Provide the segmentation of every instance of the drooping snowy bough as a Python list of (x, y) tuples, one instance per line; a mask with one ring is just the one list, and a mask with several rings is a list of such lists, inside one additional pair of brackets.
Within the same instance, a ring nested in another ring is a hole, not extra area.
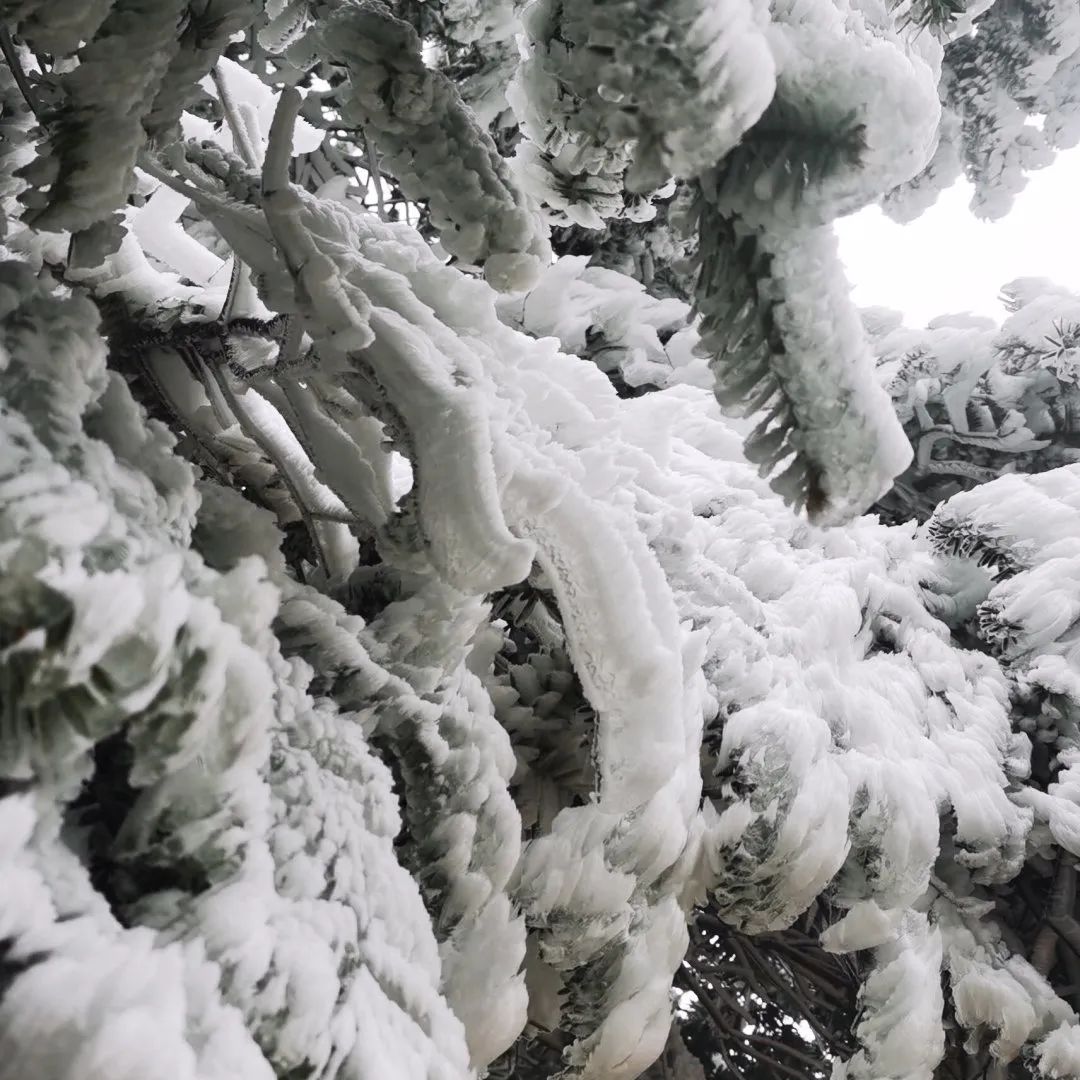
[[(1052, 852), (1054, 932), (1069, 941), (1075, 733), (1061, 718), (1072, 687), (1071, 615), (1046, 620), (1038, 601), (1055, 580), (1066, 613), (1076, 601), (1067, 559), (1071, 472), (1031, 482), (1055, 534), (1035, 531), (1009, 500), (945, 505), (925, 534), (859, 517), (911, 456), (840, 271), (830, 222), (916, 175), (935, 149), (940, 48), (876, 5), (732, 3), (447, 3), (427, 12), (362, 0), (157, 6), (138, 0), (102, 0), (68, 15), (29, 1), (2, 6), (5, 254), (0, 285), (0, 1077), (458, 1078), (515, 1072), (523, 1045), (547, 1046), (564, 1076), (630, 1080), (675, 1051), (672, 990), (697, 904), (746, 935), (784, 929), (816, 902), (827, 912), (823, 947), (863, 958), (857, 1050), (837, 1076), (927, 1078), (959, 1041), (1004, 1063), (1025, 1052), (1049, 1078), (1080, 1071), (1076, 1015), (1055, 993), (1053, 939), (1029, 950), (991, 910), (1011, 881), (1041, 877)], [(685, 234), (648, 248), (689, 254), (692, 305), (549, 246), (567, 228), (609, 230), (653, 216)], [(992, 586), (963, 562), (989, 544), (1013, 576)], [(1032, 740), (1053, 722), (1059, 759), (1033, 767)], [(716, 403), (755, 420), (745, 448)], [(517, 68), (501, 106), (490, 71)]]

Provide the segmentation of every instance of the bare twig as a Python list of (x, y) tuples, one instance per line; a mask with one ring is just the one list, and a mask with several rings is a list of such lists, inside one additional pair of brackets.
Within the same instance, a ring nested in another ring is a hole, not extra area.
[[(688, 987), (699, 1000), (710, 996), (710, 992), (698, 977), (691, 965), (684, 961), (679, 973), (685, 981)], [(753, 1023), (754, 1019), (747, 1009), (740, 1004), (721, 987), (715, 984), (711, 984), (713, 994), (721, 1000), (725, 1006), (738, 1015), (748, 1023)]]
[(720, 1021), (714, 1033), (722, 1051), (721, 1058), (725, 1068), (731, 1072), (737, 1080), (747, 1080), (746, 1076), (734, 1061), (725, 1034), (734, 1034), (727, 1025)]
[(820, 1060), (816, 1060), (809, 1055), (775, 1039), (756, 1032), (745, 1036), (753, 1041), (782, 1051), (811, 1069), (820, 1070), (823, 1064)]
[[(765, 1041), (774, 1042), (763, 1037), (738, 1031), (730, 1025), (722, 1015), (718, 1015), (716, 1022), (718, 1029), (715, 1033), (722, 1046), (727, 1047), (727, 1041), (723, 1035), (730, 1036), (740, 1051), (751, 1056), (756, 1060), (797, 1080), (806, 1080), (804, 1074), (784, 1062), (777, 1060), (775, 1056), (765, 1056), (754, 1047), (753, 1041), (759, 1038)], [(740, 1078), (744, 1075), (735, 1063), (729, 1051), (725, 1058), (725, 1065)], [(813, 1062), (814, 1071), (822, 1071), (822, 1064)], [(785, 1050), (791, 1049), (778, 1042), (774, 1044)], [(793, 1054), (798, 1058), (798, 1051)]]
[(41, 115), (32, 90), (7, 27), (1, 27), (0, 32), (0, 51), (12, 74), (18, 88), (26, 103), (37, 121), (41, 123)]

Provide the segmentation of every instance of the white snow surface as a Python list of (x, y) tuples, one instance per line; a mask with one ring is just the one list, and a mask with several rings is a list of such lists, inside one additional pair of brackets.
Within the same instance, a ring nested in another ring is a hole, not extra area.
[[(189, 431), (212, 430), (254, 474), (272, 452), (292, 489), (273, 506), (283, 524), (307, 507), (370, 525), (386, 562), (414, 588), (369, 623), (285, 572), (272, 513), (194, 476), (165, 427), (143, 416), (120, 377), (109, 373), (88, 301), (52, 296), (28, 266), (0, 265), (0, 577), (26, 584), (34, 623), (0, 654), (28, 680), (34, 704), (0, 729), (5, 777), (34, 782), (30, 793), (0, 800), (0, 934), (26, 968), (0, 1004), (0, 1076), (263, 1078), (297, 1068), (358, 1080), (449, 1080), (476, 1076), (520, 1035), (529, 1011), (526, 956), (563, 991), (559, 1005), (579, 1034), (565, 1061), (582, 1080), (631, 1080), (659, 1055), (669, 1035), (672, 978), (686, 950), (688, 911), (708, 893), (727, 921), (749, 932), (787, 926), (826, 888), (838, 913), (827, 947), (876, 951), (862, 994), (861, 1051), (836, 1076), (925, 1080), (943, 1052), (941, 971), (959, 1024), (991, 1031), (1001, 1058), (1035, 1042), (1045, 1076), (1075, 1073), (1076, 1019), (1029, 964), (1011, 955), (965, 892), (1016, 876), (1036, 825), (1079, 855), (1080, 746), (1063, 747), (1061, 775), (1046, 793), (1023, 788), (1029, 743), (1009, 725), (1009, 679), (1075, 695), (1077, 470), (1005, 479), (946, 505), (933, 526), (963, 556), (989, 546), (1014, 572), (989, 586), (978, 623), (995, 656), (955, 648), (939, 615), (956, 614), (926, 536), (859, 517), (843, 532), (810, 525), (782, 504), (747, 462), (689, 356), (690, 314), (570, 259), (550, 269), (491, 263), (502, 255), (535, 257), (528, 204), (509, 185), (472, 201), (508, 211), (513, 229), (465, 238), (509, 291), (540, 276), (529, 296), (500, 301), (491, 285), (444, 264), (411, 227), (380, 221), (349, 200), (318, 199), (286, 183), (298, 97), (290, 92), (271, 123), (262, 185), (210, 145), (177, 151), (172, 190), (192, 199), (248, 265), (266, 308), (293, 314), (322, 361), (270, 387), (235, 393), (236, 430), (211, 416), (220, 407), (165, 345), (147, 355)], [(590, 799), (557, 812), (548, 830), (525, 841), (513, 796), (514, 748), (492, 701), (487, 596), (538, 572), (555, 595), (573, 669), (595, 718)], [(800, 93), (841, 97), (851, 88), (828, 80), (833, 48), (881, 52), (885, 86), (866, 106), (871, 172), (810, 193), (807, 213), (830, 217), (915, 171), (931, 152), (935, 108), (924, 92), (934, 62), (879, 28), (877, 7), (813, 3), (785, 5), (769, 33), (779, 73)], [(140, 793), (109, 853), (134, 877), (165, 864), (193, 877), (121, 900), (126, 930), (97, 893), (58, 812), (93, 771), (92, 749), (122, 732), (133, 752), (129, 780)], [(827, 274), (802, 308), (796, 291), (781, 316), (790, 338), (849, 357), (866, 344)], [(169, 230), (148, 222), (86, 287), (127, 291), (145, 306), (171, 286), (143, 257), (140, 238), (164, 251)], [(621, 400), (597, 363), (573, 355), (597, 325), (635, 376), (672, 371), (656, 394)], [(343, 520), (319, 521), (325, 563), (312, 577), (330, 593), (346, 588), (358, 554)], [(775, 260), (808, 287), (828, 234), (815, 232), (790, 251), (772, 236)], [(458, 7), (463, 36), (499, 32), (505, 12)], [(935, 881), (944, 821), (960, 892)], [(876, 111), (901, 107), (904, 152), (896, 156)], [(875, 484), (902, 463), (895, 440), (868, 469)], [(388, 440), (411, 462), (413, 487), (396, 486)], [(858, 382), (852, 397), (880, 416), (884, 397)], [(739, 212), (769, 203), (767, 176)], [(757, 11), (746, 4), (739, 27), (756, 40)], [(404, 816), (411, 831), (406, 855), (395, 849)], [(824, 332), (811, 316), (823, 306), (836, 316)], [(859, 456), (844, 443), (837, 475)], [(846, 515), (859, 498), (838, 492)]]

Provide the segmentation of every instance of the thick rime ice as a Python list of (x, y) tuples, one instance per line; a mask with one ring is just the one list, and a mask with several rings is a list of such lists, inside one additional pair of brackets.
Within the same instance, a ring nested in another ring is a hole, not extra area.
[(641, 283), (623, 273), (590, 264), (587, 256), (563, 256), (545, 270), (537, 284), (524, 298), (513, 297), (499, 300), (500, 318), (536, 337), (557, 337), (564, 351), (592, 360), (603, 372), (616, 375), (631, 387), (648, 386), (663, 387), (683, 383), (711, 389), (712, 379), (704, 359), (693, 354), (699, 338), (687, 304), (673, 297), (659, 299), (649, 294)]
[[(872, 900), (885, 910), (911, 903), (925, 889), (937, 841), (937, 806), (951, 801), (971, 872), (990, 881), (1014, 858), (999, 837), (1022, 834), (1027, 813), (1004, 801), (965, 808), (970, 792), (1002, 791), (1011, 750), (992, 662), (952, 653), (917, 597), (928, 566), (909, 536), (866, 523), (852, 538), (807, 533), (755, 480), (698, 390), (680, 389), (622, 407), (599, 371), (499, 324), (488, 288), (440, 264), (407, 229), (374, 223), (356, 247), (408, 284), (426, 314), (416, 324), (453, 359), (471, 354), (501, 416), (493, 452), (507, 461), (500, 488), (508, 522), (531, 538), (560, 605), (572, 659), (596, 713), (596, 804), (563, 810), (516, 866), (517, 811), (506, 795), (513, 759), (468, 658), (482, 607), (441, 585), (388, 609), (370, 628), (309, 589), (267, 582), (233, 527), (215, 540), (228, 513), (200, 521), (213, 572), (193, 557), (164, 576), (170, 552), (188, 533), (159, 525), (142, 541), (159, 602), (138, 599), (133, 616), (161, 620), (167, 594), (174, 622), (138, 633), (169, 665), (139, 664), (156, 681), (145, 690), (123, 658), (120, 613), (139, 596), (137, 570), (62, 570), (60, 543), (77, 556), (94, 538), (94, 514), (80, 512), (90, 535), (49, 529), (49, 513), (14, 518), (21, 548), (37, 535), (59, 564), (41, 583), (73, 606), (72, 643), (96, 652), (49, 663), (70, 682), (108, 667), (139, 719), (125, 737), (135, 753), (131, 781), (144, 790), (114, 856), (134, 874), (161, 861), (167, 836), (185, 837), (191, 874), (208, 876), (210, 889), (175, 888), (135, 899), (129, 915), (171, 942), (199, 942), (219, 969), (222, 1000), (238, 1008), (264, 1055), (278, 1067), (330, 1062), (356, 1076), (376, 1058), (403, 1075), (425, 1075), (437, 1051), (440, 1075), (461, 1075), (466, 1047), (478, 1066), (502, 1050), (524, 1021), (522, 925), (510, 898), (522, 904), (544, 964), (569, 975), (562, 1008), (581, 1040), (568, 1059), (583, 1076), (635, 1075), (662, 1049), (667, 1032), (669, 979), (685, 948), (685, 905), (703, 885), (744, 925), (782, 925), (835, 877), (845, 904)], [(77, 366), (62, 381), (9, 361), (4, 398), (21, 416), (13, 445), (42, 446), (43, 480), (68, 459), (103, 463), (64, 498), (121, 500), (95, 526), (143, 530), (148, 514), (124, 489), (140, 476), (80, 431), (79, 418), (104, 389), (100, 358), (72, 328), (72, 345), (51, 355)], [(443, 946), (437, 946), (412, 879), (398, 867), (389, 842), (398, 829), (384, 767), (369, 756), (368, 738), (388, 736), (403, 772), (415, 867)], [(727, 794), (705, 820), (697, 815), (702, 705), (709, 716), (729, 715), (715, 767)], [(176, 707), (144, 714), (183, 673), (170, 665), (206, 652), (213, 639), (218, 663), (188, 677), (215, 691), (192, 719)], [(927, 952), (901, 935), (866, 994), (880, 1012), (905, 985), (903, 971)], [(65, 758), (23, 738), (14, 757), (32, 775), (65, 759), (78, 777), (91, 742), (76, 738)], [(162, 443), (152, 470), (165, 492), (191, 479)], [(8, 273), (9, 308), (38, 304), (28, 276)], [(113, 439), (136, 417), (114, 382)], [(188, 618), (190, 643), (182, 653), (160, 654), (180, 618)], [(912, 772), (882, 772), (871, 753), (885, 741), (896, 770), (911, 752)], [(597, 428), (609, 434), (604, 458), (580, 440)], [(108, 587), (110, 636), (86, 635), (106, 614), (99, 601)], [(24, 322), (10, 324), (28, 361), (36, 355)], [(113, 453), (141, 456), (134, 429)], [(44, 640), (24, 642), (12, 659), (40, 654)], [(358, 918), (381, 929), (354, 944)], [(482, 962), (495, 940), (506, 969)], [(850, 799), (865, 791), (849, 830)], [(868, 652), (876, 639), (889, 641), (891, 652)], [(914, 753), (937, 766), (915, 772)], [(790, 684), (791, 707), (774, 696)], [(142, 501), (160, 500), (141, 480)], [(226, 721), (243, 703), (243, 723)]]
[(878, 378), (889, 390), (895, 410), (916, 450), (914, 461), (880, 505), (891, 517), (926, 519), (942, 501), (958, 491), (1009, 472), (1042, 472), (1080, 460), (1071, 431), (1076, 389), (1075, 325), (1080, 314), (1080, 298), (1039, 279), (1022, 279), (1006, 285), (1001, 292), (1011, 313), (998, 328), (990, 320), (959, 316), (935, 319), (929, 327), (917, 330), (886, 321), (881, 314), (863, 314), (878, 362)]
[[(30, 922), (11, 926), (15, 959), (29, 958), (27, 995), (7, 995), (6, 1008), (37, 1002), (56, 1070), (108, 1076), (115, 1045), (141, 1016), (158, 1016), (178, 1048), (175, 1075), (271, 1075), (264, 1059), (284, 1068), (360, 1052), (400, 1031), (410, 1031), (418, 1066), (399, 1075), (427, 1076), (430, 1061), (443, 1061), (441, 1076), (465, 1075), (465, 1039), (439, 995), (439, 953), (415, 883), (393, 855), (398, 818), (385, 767), (370, 755), (359, 726), (304, 693), (312, 669), (282, 661), (269, 628), (279, 598), (258, 558), (245, 557), (225, 573), (213, 573), (187, 546), (196, 505), (190, 469), (170, 453), (170, 439), (156, 424), (147, 429), (122, 384), (106, 379), (92, 311), (44, 297), (27, 271), (6, 263), (2, 283), (4, 338), (3, 562), (5, 579), (23, 581), (24, 591), (5, 597), (5, 620), (67, 619), (68, 634), (52, 643), (30, 630), (4, 658), (6, 678), (18, 678), (25, 704), (6, 719), (2, 742), (6, 776), (37, 781), (25, 815), (43, 815), (19, 856), (20, 826), (3, 830), (27, 876), (25, 888), (42, 891), (46, 907), (21, 891), (19, 872), (4, 873), (3, 885), (34, 910)], [(186, 868), (167, 891), (132, 897), (124, 918), (159, 930), (119, 930), (60, 837), (54, 798), (71, 798), (89, 772), (89, 751), (104, 740), (130, 755), (130, 780), (142, 792), (109, 856), (132, 884), (175, 859)], [(64, 1017), (40, 998), (58, 978), (86, 989), (85, 1009), (100, 1027), (64, 1042)], [(76, 934), (78, 923), (49, 928), (48, 902), (68, 918), (90, 902), (102, 941)], [(159, 1009), (135, 981), (110, 977), (109, 956), (163, 995)], [(317, 858), (296, 856), (318, 837)], [(131, 1057), (131, 1076), (151, 1068)], [(121, 986), (130, 1003), (108, 1003)], [(386, 1060), (406, 1062), (390, 1042)], [(34, 578), (17, 572), (26, 564), (39, 567)], [(21, 1026), (4, 1024), (9, 1039)]]
[(856, 1031), (864, 1047), (852, 1059), (837, 1066), (833, 1074), (835, 1080), (930, 1080), (945, 1048), (941, 1022), (943, 1005), (939, 974), (942, 963), (942, 944), (940, 932), (930, 926), (924, 913), (910, 912), (874, 952), (875, 968), (860, 994), (863, 1017)]
[(936, 544), (948, 553), (989, 568), (996, 578), (985, 575), (970, 621), (973, 631), (1012, 672), (1023, 690), (1043, 703), (1037, 736), (1045, 740), (1047, 728), (1056, 733), (1061, 771), (1045, 792), (1031, 785), (1017, 794), (1017, 802), (1033, 809), (1036, 821), (1045, 824), (1057, 845), (1074, 854), (1080, 854), (1080, 813), (1077, 806), (1080, 778), (1080, 743), (1067, 718), (1080, 701), (1076, 631), (1080, 618), (1080, 466), (1073, 465), (1035, 476), (1007, 476), (952, 499), (935, 514), (928, 526)]
[(776, 94), (761, 118), (732, 152), (702, 178), (698, 222), (700, 249), (695, 304), (703, 319), (701, 348), (711, 361), (719, 403), (741, 415), (763, 413), (747, 442), (747, 453), (767, 474), (781, 470), (773, 485), (790, 503), (807, 506), (812, 519), (824, 524), (844, 522), (882, 495), (910, 459), (910, 451), (873, 376), (871, 356), (836, 251), (830, 222), (870, 203), (923, 167), (933, 151), (941, 111), (934, 90), (941, 50), (913, 48), (871, 4), (866, 11), (829, 0), (773, 5), (767, 38), (776, 63)]
[(415, 838), (415, 868), (435, 916), (436, 933), (442, 941), (443, 989), (452, 1008), (465, 1024), (472, 1063), (481, 1068), (508, 1048), (524, 1026), (528, 1006), (523, 974), (518, 974), (525, 956), (525, 926), (506, 889), (521, 855), (521, 821), (507, 786), (514, 769), (513, 750), (478, 676), (468, 666), (473, 640), (487, 613), (483, 605), (437, 585), (386, 609), (370, 628), (388, 658), (387, 667), (405, 683), (382, 691), (387, 701), (377, 728), (392, 740), (401, 766), (410, 826)]
[(524, 4), (523, 0), (440, 0), (439, 7), (449, 35), (457, 42), (470, 44), (477, 43), (489, 47), (493, 44), (512, 39), (520, 29), (519, 16)]
[[(824, 948), (861, 956), (857, 1048), (835, 1080), (930, 1080), (955, 1038), (1049, 1078), (1080, 1075), (1080, 1027), (1049, 981), (1058, 938), (1040, 936), (1029, 957), (996, 916), (1003, 891), (1034, 865), (1050, 881), (1047, 926), (1080, 941), (1072, 913), (1080, 848), (1080, 464), (999, 479), (940, 504), (924, 529), (861, 517), (912, 459), (905, 428), (928, 436), (912, 469), (948, 473), (939, 443), (1046, 454), (1076, 384), (1080, 299), (1031, 279), (1013, 282), (1001, 331), (959, 317), (913, 332), (885, 312), (854, 309), (837, 254), (833, 219), (884, 197), (898, 215), (912, 213), (961, 158), (992, 96), (1002, 115), (1046, 111), (1048, 143), (1074, 140), (1080, 27), (1063, 0), (1031, 0), (1053, 40), (1010, 52), (1011, 7), (922, 35), (874, 0), (534, 0), (446, 0), (430, 9), (438, 43), (374, 0), (217, 0), (205, 6), (125, 0), (59, 6), (24, 0), (5, 6), (4, 50), (30, 71), (0, 70), (0, 196), (7, 228), (0, 284), (0, 1077), (93, 1080), (476, 1080), (522, 1039), (547, 1031), (568, 1078), (626, 1080), (688, 1056), (671, 1028), (673, 991), (698, 903), (744, 934), (784, 930), (819, 900)], [(365, 169), (430, 215), (422, 230), (361, 203), (352, 175), (301, 179), (347, 135), (364, 143)], [(1020, 56), (1018, 73), (993, 64), (977, 95), (958, 64), (964, 49)], [(1009, 189), (1024, 162), (989, 165), (981, 199)], [(550, 225), (566, 250), (590, 234), (604, 253), (551, 258)], [(493, 125), (509, 101), (520, 132)], [(641, 283), (620, 269), (648, 260)]]
[[(946, 102), (942, 108), (934, 152), (926, 166), (914, 177), (890, 190), (881, 201), (883, 211), (896, 222), (905, 224), (914, 220), (936, 202), (937, 198), (960, 178), (963, 168), (960, 146), (963, 121), (959, 113)], [(949, 76), (947, 71), (943, 76), (943, 80)]]
[(701, 246), (696, 305), (702, 316), (698, 351), (709, 358), (718, 402), (737, 416), (751, 416), (757, 421), (746, 442), (747, 457), (759, 465), (763, 475), (774, 474), (773, 488), (791, 504), (807, 506), (812, 520), (826, 525), (846, 521), (882, 495), (911, 459), (911, 450), (874, 375), (872, 355), (846, 282), (832, 229), (823, 227), (796, 229), (778, 233), (759, 232), (707, 205), (700, 212)]
[[(1080, 12), (1070, 0), (1038, 0), (1029, 11), (1013, 10), (1010, 5), (995, 5), (979, 23), (979, 32), (953, 44), (945, 55), (954, 75), (948, 93), (963, 117), (965, 173), (976, 187), (972, 207), (981, 217), (998, 218), (1008, 210), (1013, 198), (1026, 184), (1026, 172), (1050, 164), (1055, 148), (1069, 146), (1075, 141), (1068, 121), (1077, 108), (1069, 88), (1074, 76), (1075, 55), (1080, 45)], [(1062, 120), (1041, 126), (1029, 121), (1029, 114), (1047, 112), (1062, 105)]]
[(326, 55), (344, 64), (349, 76), (349, 93), (343, 100), (343, 118), (356, 123), (377, 140), (406, 195), (427, 200), (444, 248), (467, 264), (483, 264), (487, 281), (504, 292), (528, 288), (551, 255), (540, 217), (516, 186), (494, 143), (463, 104), (455, 87), (446, 77), (423, 66), (420, 40), (415, 30), (375, 0), (345, 0), (331, 16), (318, 22), (316, 41)]
[(752, 224), (775, 228), (783, 224), (821, 225), (872, 202), (891, 187), (910, 178), (928, 163), (941, 111), (935, 91), (941, 52), (931, 45), (921, 49), (901, 38), (870, 4), (867, 13), (840, 0), (783, 0), (772, 7), (768, 39), (777, 67), (777, 92), (758, 124), (718, 168), (717, 199), (720, 205)]
[[(622, 191), (645, 196), (661, 188), (671, 176), (691, 179), (723, 157), (759, 118), (774, 94), (773, 59), (764, 33), (767, 7), (758, 0), (648, 0), (592, 0), (569, 3), (558, 0), (541, 0), (528, 8), (524, 19), (531, 54), (521, 66), (510, 100), (533, 146), (520, 158), (528, 176), (545, 178), (538, 192), (553, 209), (586, 226), (623, 211)], [(597, 198), (590, 193), (591, 182), (598, 183)]]
[(1058, 150), (1075, 146), (1080, 134), (1080, 11), (1071, 0), (1033, 0), (1023, 3), (967, 4), (966, 14), (947, 32), (939, 87), (943, 116), (935, 156), (920, 175), (890, 192), (884, 203), (887, 213), (904, 222), (923, 212), (962, 172), (975, 187), (971, 207), (978, 216), (995, 220), (1005, 214), (1027, 182), (1027, 172), (1048, 166)]
[(145, 141), (144, 123), (151, 116), (159, 85), (180, 51), (181, 0), (123, 0), (114, 4), (92, 40), (79, 50), (79, 66), (61, 76), (61, 101), (50, 135), (50, 156), (37, 159), (26, 177), (36, 184), (50, 185), (43, 207), (34, 214), (38, 228), (55, 230), (82, 230), (96, 224), (119, 206), (119, 199), (131, 186), (136, 158)]
[(0, 801), (0, 932), (5, 943), (5, 963), (19, 973), (16, 993), (6, 993), (0, 1007), (0, 1075), (6, 1080), (29, 1075), (74, 1075), (90, 1080), (124, 1080), (151, 1077), (167, 1080), (226, 1080), (231, 1077), (272, 1080), (274, 1073), (245, 1027), (241, 1012), (221, 999), (218, 968), (206, 958), (202, 942), (167, 944), (146, 928), (123, 929), (93, 889), (83, 867), (55, 835), (55, 826), (37, 813), (31, 796), (12, 796)]
[[(351, 358), (405, 335), (485, 388), (500, 514), (531, 543), (557, 600), (575, 670), (596, 714), (594, 804), (563, 809), (517, 859), (520, 817), (507, 792), (514, 760), (469, 657), (483, 606), (436, 580), (367, 627), (326, 598), (256, 568), (225, 504), (200, 521), (202, 547), (222, 578), (194, 562), (178, 576), (154, 550), (183, 542), (190, 525), (148, 542), (147, 571), (173, 612), (190, 611), (191, 656), (209, 631), (230, 647), (197, 679), (249, 710), (240, 728), (204, 709), (191, 721), (171, 707), (174, 750), (146, 716), (130, 729), (134, 782), (145, 789), (115, 857), (135, 869), (162, 860), (164, 837), (192, 829), (189, 872), (210, 875), (209, 891), (141, 896), (130, 913), (172, 941), (200, 942), (220, 971), (222, 1000), (239, 1008), (263, 1053), (278, 1067), (333, 1061), (350, 1074), (376, 1058), (411, 1076), (437, 1051), (441, 1076), (487, 1062), (513, 1040), (525, 1019), (523, 910), (543, 964), (563, 977), (563, 1018), (580, 1037), (567, 1060), (582, 1076), (635, 1076), (662, 1050), (669, 1022), (668, 985), (685, 947), (685, 905), (708, 889), (727, 918), (750, 929), (784, 925), (828, 886), (849, 914), (831, 934), (837, 948), (877, 948), (880, 969), (866, 986), (865, 1061), (915, 1076), (933, 1041), (908, 1065), (884, 1027), (936, 954), (935, 936), (899, 917), (928, 888), (943, 805), (956, 815), (950, 842), (974, 880), (993, 881), (1014, 873), (1032, 813), (1004, 797), (1019, 751), (1007, 727), (1004, 684), (991, 660), (955, 651), (923, 603), (932, 565), (909, 533), (861, 521), (849, 535), (809, 531), (765, 491), (699, 390), (684, 387), (621, 405), (599, 370), (500, 324), (491, 290), (440, 263), (410, 229), (296, 196), (295, 225), (317, 250), (331, 229), (352, 229), (350, 283), (325, 288), (344, 305), (351, 288), (367, 287), (368, 321)], [(65, 379), (9, 362), (4, 399), (32, 422), (60, 470), (73, 442), (94, 447), (78, 423), (91, 400), (111, 401), (113, 453), (146, 459), (135, 433), (119, 437), (136, 415), (115, 381), (106, 395), (99, 355), (73, 329)], [(64, 661), (68, 680), (99, 670), (110, 639), (85, 635), (105, 617), (117, 633), (124, 569), (77, 578), (59, 568), (40, 580), (75, 605), (74, 640), (96, 652)], [(403, 857), (419, 878), (436, 936), (389, 844), (398, 829), (384, 770), (367, 749), (370, 737), (388, 738), (401, 772), (413, 840)], [(699, 817), (701, 716), (726, 720), (713, 764), (718, 789)], [(47, 530), (51, 518), (18, 516), (19, 500), (8, 504), (17, 534), (79, 551), (93, 536)], [(141, 468), (167, 492), (191, 477), (162, 446)], [(66, 489), (91, 504), (140, 475), (120, 470)], [(111, 669), (137, 709), (148, 700), (117, 647)], [(58, 759), (56, 742), (43, 760), (32, 737), (12, 758), (31, 774)], [(8, 305), (51, 304), (9, 271)], [(361, 910), (387, 945), (348, 946)], [(180, 672), (144, 663), (159, 697)], [(36, 356), (23, 323), (10, 323), (24, 357)], [(137, 528), (147, 512), (128, 495), (121, 504)], [(158, 652), (177, 630), (174, 621), (150, 637)], [(87, 738), (71, 742), (67, 761), (85, 762)], [(910, 1023), (929, 1023), (934, 1003), (923, 998)], [(403, 314), (381, 321), (377, 314), (392, 295)], [(69, 406), (51, 402), (59, 386), (75, 396)], [(291, 1000), (288, 1023), (272, 1019)], [(600, 453), (587, 436), (605, 432)], [(318, 466), (320, 442), (305, 443)], [(505, 967), (490, 964), (493, 942)]]

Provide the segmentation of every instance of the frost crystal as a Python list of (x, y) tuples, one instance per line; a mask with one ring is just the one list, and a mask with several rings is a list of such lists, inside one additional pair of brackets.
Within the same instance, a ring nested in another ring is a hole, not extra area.
[(1061, 0), (879, 4), (876, 0), (454, 0), (386, 5), (375, 0), (106, 0), (0, 3), (0, 199), (6, 227), (0, 272), (0, 1079), (521, 1080), (800, 1075), (903, 1080), (1024, 1070), (1049, 1079), (1078, 1074), (1076, 866), (1080, 853), (1080, 470), (1074, 446), (1080, 372), (1080, 300), (1036, 278), (1011, 283), (1003, 327), (954, 316), (915, 332), (886, 310), (856, 311), (837, 254), (833, 220), (878, 200), (909, 217), (963, 162), (989, 206), (1052, 144), (1074, 138), (1078, 22)]

